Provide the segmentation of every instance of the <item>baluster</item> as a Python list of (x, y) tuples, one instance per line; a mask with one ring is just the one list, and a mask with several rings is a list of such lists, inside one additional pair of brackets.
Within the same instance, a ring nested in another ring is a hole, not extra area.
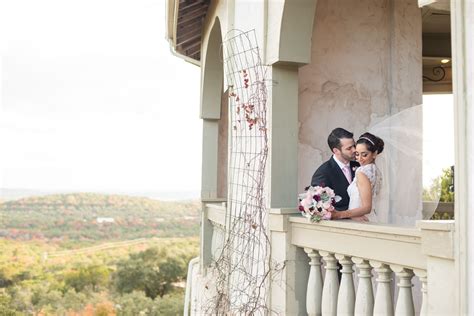
[(310, 272), (308, 280), (307, 288), (306, 301), (306, 309), (309, 316), (316, 315), (321, 315), (322, 295), (323, 281), (321, 271), (321, 257), (317, 251), (309, 248), (304, 248), (304, 250), (308, 255), (310, 259)]
[(359, 279), (356, 297), (355, 304), (355, 315), (368, 316), (372, 316), (374, 308), (374, 298), (371, 277), (372, 279), (371, 267), (368, 261), (361, 258), (355, 258), (355, 257), (351, 259), (356, 263), (357, 268), (360, 270), (358, 275)]
[(217, 246), (218, 242), (217, 231), (217, 227), (214, 225), (212, 225), (211, 228), (212, 228), (211, 243), (211, 256), (212, 260), (216, 260), (218, 258), (217, 253)]
[(398, 284), (399, 290), (397, 302), (395, 310), (395, 315), (406, 315), (410, 316), (415, 314), (414, 307), (412, 292), (412, 284), (411, 280), (414, 274), (412, 270), (396, 265), (392, 265), (391, 268), (395, 272), (399, 279), (399, 283)]
[(337, 269), (337, 261), (334, 254), (324, 251), (320, 251), (320, 253), (326, 263), (325, 269), (326, 269), (322, 298), (322, 305), (321, 309), (322, 315), (336, 315), (337, 311), (337, 304), (339, 287), (339, 283)]
[(337, 309), (337, 315), (354, 315), (355, 293), (353, 279), (353, 271), (352, 267), (353, 263), (350, 257), (343, 255), (337, 254), (336, 257), (342, 265), (342, 276), (338, 294)]
[(421, 287), (422, 297), (422, 303), (420, 311), (420, 316), (426, 316), (428, 315), (428, 311), (427, 307), (428, 303), (427, 282), (427, 274), (426, 270), (420, 270), (416, 269), (415, 271), (414, 269), (415, 274), (419, 279), (422, 285)]
[(373, 266), (378, 275), (377, 280), (377, 289), (375, 298), (374, 309), (374, 315), (380, 315), (393, 316), (393, 303), (391, 289), (391, 282), (392, 280), (390, 267), (387, 265), (377, 261), (370, 261), (370, 265)]

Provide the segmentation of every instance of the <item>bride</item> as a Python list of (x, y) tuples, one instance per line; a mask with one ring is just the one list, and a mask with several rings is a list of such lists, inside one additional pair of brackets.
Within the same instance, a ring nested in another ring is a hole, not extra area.
[(360, 163), (360, 167), (356, 171), (354, 180), (349, 186), (347, 190), (350, 200), (348, 210), (336, 211), (332, 213), (332, 219), (344, 219), (348, 218), (359, 221), (364, 221), (377, 222), (377, 216), (374, 208), (375, 204), (375, 199), (380, 190), (381, 184), (381, 173), (375, 164), (375, 160), (378, 154), (382, 153), (384, 146), (384, 141), (380, 138), (370, 133), (363, 133), (356, 143), (356, 153), (355, 151), (356, 160)]

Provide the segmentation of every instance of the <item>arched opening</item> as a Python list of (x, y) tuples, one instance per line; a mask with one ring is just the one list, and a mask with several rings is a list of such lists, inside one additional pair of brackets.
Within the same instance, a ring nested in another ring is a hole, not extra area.
[(204, 54), (202, 69), (201, 102), (201, 108), (200, 115), (203, 120), (203, 151), (202, 180), (201, 197), (203, 201), (218, 200), (225, 200), (227, 196), (227, 188), (228, 124), (227, 97), (223, 90), (222, 39), (220, 21), (216, 18), (210, 32)]
[(221, 48), (222, 39), (220, 21), (216, 17), (210, 33), (208, 39), (207, 47), (205, 49), (202, 68), (201, 102), (201, 110), (200, 114), (202, 119), (221, 119), (220, 107), (223, 88), (223, 75), (222, 52), (222, 46)]

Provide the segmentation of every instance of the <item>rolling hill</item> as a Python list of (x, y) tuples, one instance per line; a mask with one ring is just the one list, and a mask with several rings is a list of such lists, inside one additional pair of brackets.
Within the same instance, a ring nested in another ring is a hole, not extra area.
[(71, 194), (59, 194), (29, 197), (0, 203), (0, 238), (4, 238), (20, 240), (30, 240), (37, 239), (53, 241), (89, 241), (124, 240), (153, 237), (178, 237), (197, 236), (199, 232), (199, 217), (200, 205), (199, 201), (177, 202), (159, 201), (143, 197), (134, 197), (122, 195), (108, 195), (92, 193), (75, 193)]

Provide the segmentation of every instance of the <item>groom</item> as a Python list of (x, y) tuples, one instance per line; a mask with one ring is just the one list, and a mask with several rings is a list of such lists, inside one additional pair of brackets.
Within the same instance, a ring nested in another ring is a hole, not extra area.
[(331, 158), (320, 166), (313, 175), (311, 183), (312, 186), (327, 186), (334, 190), (335, 194), (340, 196), (342, 199), (338, 202), (335, 205), (336, 210), (347, 210), (349, 205), (349, 197), (347, 192), (347, 188), (354, 178), (356, 168), (359, 167), (359, 163), (354, 161), (355, 155), (355, 144), (352, 133), (342, 128), (336, 128), (328, 135), (328, 144), (333, 154)]

